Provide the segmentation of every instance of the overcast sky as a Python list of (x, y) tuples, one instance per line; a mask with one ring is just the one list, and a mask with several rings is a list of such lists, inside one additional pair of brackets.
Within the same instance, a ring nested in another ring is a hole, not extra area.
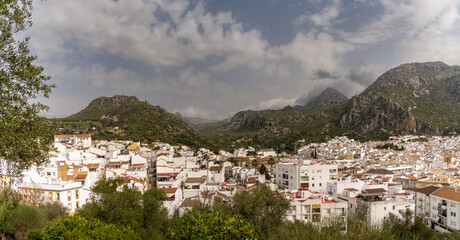
[(278, 108), (294, 104), (297, 98), (316, 95), (327, 87), (333, 87), (350, 97), (362, 91), (386, 70), (407, 62), (442, 61), (450, 65), (460, 65), (460, 0), (392, 0), (368, 1), (335, 0), (331, 1), (313, 0), (292, 1), (286, 0), (215, 0), (203, 1), (173, 0), (47, 0), (34, 2), (33, 26), (27, 33), (31, 38), (31, 49), (56, 86), (50, 98), (44, 102), (49, 105), (51, 116), (63, 117), (81, 110), (94, 98), (119, 94), (135, 96), (150, 103), (187, 116), (197, 116), (214, 119), (228, 117), (240, 110)]

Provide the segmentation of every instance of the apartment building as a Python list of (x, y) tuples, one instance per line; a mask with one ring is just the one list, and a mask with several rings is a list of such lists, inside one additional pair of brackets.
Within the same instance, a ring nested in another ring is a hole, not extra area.
[(442, 187), (431, 193), (430, 198), (430, 212), (431, 228), (436, 229), (442, 231), (460, 231), (460, 188)]
[(314, 193), (307, 190), (289, 191), (284, 192), (287, 198), (290, 199), (290, 209), (287, 213), (286, 219), (292, 221), (297, 220), (307, 222), (320, 223), (330, 221), (340, 221), (346, 224), (346, 219), (348, 207), (348, 202), (334, 197), (321, 194)]
[(399, 198), (390, 198), (386, 196), (386, 191), (383, 189), (366, 189), (360, 194), (356, 198), (356, 209), (357, 213), (362, 215), (365, 221), (373, 225), (380, 226), (389, 215), (391, 213), (397, 216), (404, 212), (408, 209), (414, 212), (415, 204), (413, 202)]
[(319, 192), (326, 192), (327, 188), (326, 183), (329, 181), (338, 179), (337, 178), (338, 169), (337, 165), (333, 165), (311, 164), (311, 161), (301, 161), (294, 163), (279, 163), (275, 165), (276, 175), (275, 180), (278, 185), (287, 189), (297, 189), (301, 188)]
[(46, 202), (59, 202), (68, 209), (68, 213), (71, 214), (75, 213), (77, 209), (84, 205), (89, 199), (90, 191), (82, 188), (81, 182), (66, 182), (57, 180), (55, 181), (51, 181), (47, 183), (35, 183), (25, 182), (21, 183), (18, 187), (18, 191), (22, 197), (23, 201), (32, 204), (36, 204)]
[(429, 186), (424, 188), (416, 190), (415, 205), (416, 205), (415, 210), (415, 216), (421, 218), (422, 222), (429, 226), (431, 223), (431, 202), (430, 195), (435, 191), (439, 189), (439, 187), (433, 186)]

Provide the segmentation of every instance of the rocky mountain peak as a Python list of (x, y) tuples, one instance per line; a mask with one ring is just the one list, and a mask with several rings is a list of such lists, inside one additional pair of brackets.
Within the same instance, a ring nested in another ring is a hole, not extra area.
[(348, 98), (337, 90), (333, 88), (329, 87), (324, 90), (317, 96), (310, 99), (306, 102), (304, 106), (296, 106), (296, 109), (306, 111), (310, 110), (316, 107), (330, 107), (335, 106), (339, 104), (344, 101), (348, 100)]
[(140, 102), (138, 98), (134, 96), (116, 95), (115, 96), (109, 97), (100, 97), (93, 100), (89, 103), (89, 106), (94, 107), (104, 108), (107, 107), (118, 107), (122, 106), (135, 104)]

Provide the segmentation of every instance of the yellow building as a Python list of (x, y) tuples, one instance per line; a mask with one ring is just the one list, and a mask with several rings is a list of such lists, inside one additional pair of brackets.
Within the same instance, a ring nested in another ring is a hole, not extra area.
[(422, 188), (430, 186), (435, 186), (441, 184), (441, 185), (450, 186), (460, 186), (460, 180), (456, 178), (450, 177), (445, 175), (441, 175), (441, 176), (432, 177), (430, 178), (426, 178), (418, 180), (416, 184), (416, 188)]

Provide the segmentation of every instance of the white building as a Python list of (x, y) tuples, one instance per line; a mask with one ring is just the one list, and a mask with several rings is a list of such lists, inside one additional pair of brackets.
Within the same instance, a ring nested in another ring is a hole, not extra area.
[(257, 154), (257, 155), (267, 157), (271, 157), (276, 156), (276, 152), (272, 149), (262, 149), (258, 151)]
[(275, 168), (276, 172), (276, 183), (280, 186), (284, 187), (288, 189), (297, 189), (301, 188), (311, 190), (309, 191), (327, 192), (326, 182), (337, 179), (338, 168), (337, 165), (313, 165), (308, 161), (300, 161), (295, 163), (280, 163), (276, 164)]
[(415, 212), (416, 217), (418, 217), (428, 226), (432, 225), (431, 224), (431, 202), (430, 195), (435, 191), (439, 189), (439, 187), (433, 186), (429, 186), (424, 188), (418, 189), (416, 190), (415, 205), (416, 203)]
[(81, 134), (79, 135), (55, 135), (54, 138), (54, 142), (57, 143), (64, 143), (78, 146), (86, 148), (91, 146), (91, 135), (87, 134)]
[(357, 212), (363, 214), (366, 221), (372, 225), (380, 226), (389, 215), (391, 213), (397, 216), (402, 216), (399, 214), (404, 212), (408, 209), (414, 212), (415, 208), (414, 202), (409, 201), (399, 198), (392, 198), (386, 197), (385, 189), (367, 189), (362, 193), (357, 196), (356, 201), (356, 208)]
[(82, 184), (78, 182), (49, 181), (48, 183), (37, 183), (23, 182), (18, 186), (18, 190), (22, 197), (24, 201), (34, 204), (45, 202), (59, 202), (68, 209), (68, 213), (71, 214), (77, 211), (77, 209), (83, 206), (89, 199), (90, 191), (82, 188)]
[(458, 188), (442, 187), (431, 193), (430, 198), (431, 204), (430, 213), (431, 223), (431, 227), (438, 230), (451, 230), (460, 231), (460, 189)]
[(286, 219), (292, 221), (298, 220), (300, 221), (317, 223), (326, 222), (330, 220), (339, 221), (345, 223), (347, 214), (348, 205), (347, 201), (322, 194), (316, 194), (306, 190), (301, 190), (288, 191), (284, 192), (289, 200), (290, 198), (290, 209), (287, 213)]

